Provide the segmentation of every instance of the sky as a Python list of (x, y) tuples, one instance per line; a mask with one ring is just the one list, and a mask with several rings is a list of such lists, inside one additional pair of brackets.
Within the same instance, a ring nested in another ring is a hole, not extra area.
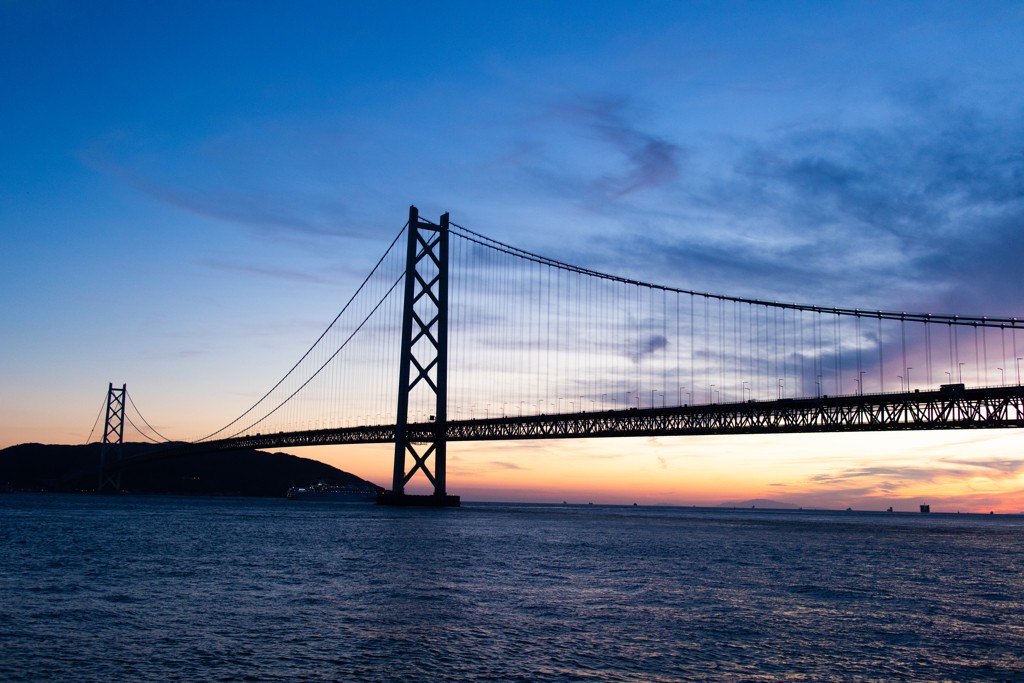
[[(109, 382), (125, 383), (149, 421), (171, 439), (191, 439), (222, 426), (270, 387), (323, 330), (403, 224), (410, 204), (519, 247), (593, 269), (700, 291), (824, 305), (1024, 317), (1024, 4), (1017, 2), (591, 2), (451, 3), (215, 2), (138, 3), (0, 0), (0, 448), (23, 442), (84, 443)], [(452, 445), (448, 488), (468, 500), (556, 500), (698, 504), (766, 498), (808, 506), (877, 508), (1024, 511), (1024, 432), (825, 435), (473, 444)], [(386, 486), (392, 457), (386, 447), (342, 447), (296, 450)]]

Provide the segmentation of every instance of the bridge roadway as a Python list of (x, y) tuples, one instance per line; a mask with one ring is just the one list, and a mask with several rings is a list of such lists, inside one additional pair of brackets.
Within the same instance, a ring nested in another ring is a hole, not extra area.
[[(960, 390), (835, 396), (719, 404), (450, 421), (447, 426), (447, 441), (464, 441), (755, 434), (998, 428), (1024, 428), (1024, 386), (1006, 386)], [(119, 463), (119, 467), (198, 454), (237, 450), (345, 444), (394, 443), (395, 425), (327, 429), (248, 436), (203, 442), (169, 445)], [(413, 442), (431, 435), (436, 428), (435, 423), (416, 423), (408, 426)]]

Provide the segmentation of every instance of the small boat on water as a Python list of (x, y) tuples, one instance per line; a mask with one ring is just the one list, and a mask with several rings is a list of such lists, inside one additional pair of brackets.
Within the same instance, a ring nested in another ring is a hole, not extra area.
[(303, 487), (290, 487), (286, 495), (289, 500), (320, 500), (336, 502), (348, 502), (355, 503), (376, 502), (377, 490), (369, 484), (358, 485), (345, 485), (339, 486), (329, 485), (321, 479), (312, 485)]

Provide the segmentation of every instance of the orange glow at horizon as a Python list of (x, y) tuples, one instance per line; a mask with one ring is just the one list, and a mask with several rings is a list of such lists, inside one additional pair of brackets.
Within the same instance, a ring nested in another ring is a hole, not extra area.
[[(448, 491), (468, 501), (692, 505), (705, 506), (761, 498), (808, 507), (873, 510), (917, 511), (919, 504), (930, 504), (933, 511), (1019, 513), (1024, 511), (1024, 430), (967, 431), (695, 437), (625, 438), (502, 442), (448, 443)], [(315, 458), (390, 489), (393, 445), (331, 446), (290, 450), (296, 455)], [(424, 476), (418, 472), (406, 490), (411, 493), (429, 493), (432, 489)]]
[[(448, 445), (448, 491), (468, 501), (698, 505), (712, 505), (761, 498), (807, 507), (918, 511), (918, 504), (930, 504), (933, 511), (1024, 512), (1024, 429), (684, 437), (581, 439), (452, 443)], [(302, 457), (319, 460), (385, 487), (391, 488), (393, 444), (277, 449)], [(14, 406), (15, 419), (0, 434), (7, 446), (22, 442), (82, 443), (88, 431), (63, 429), (61, 421), (49, 424), (33, 420), (27, 408)], [(407, 490), (415, 494), (432, 491), (424, 475), (417, 473)], [(92, 424), (93, 414), (68, 423)]]

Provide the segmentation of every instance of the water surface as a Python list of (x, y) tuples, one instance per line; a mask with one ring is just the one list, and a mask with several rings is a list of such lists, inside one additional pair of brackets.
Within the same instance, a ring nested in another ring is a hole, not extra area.
[(469, 504), (460, 509), (428, 510), (279, 500), (16, 494), (0, 497), (0, 679), (82, 681), (252, 680), (437, 681), (658, 681), (747, 680), (870, 681), (1024, 681), (1024, 517), (1010, 516)]

